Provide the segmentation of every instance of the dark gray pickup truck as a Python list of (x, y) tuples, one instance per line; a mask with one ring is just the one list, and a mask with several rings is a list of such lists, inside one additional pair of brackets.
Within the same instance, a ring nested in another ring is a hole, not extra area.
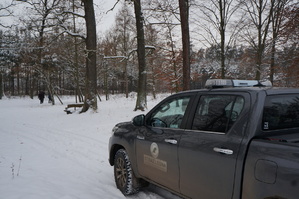
[(138, 115), (130, 122), (116, 124), (109, 142), (109, 163), (114, 166), (114, 175), (117, 188), (125, 195), (134, 194), (149, 182), (164, 188), (184, 198), (213, 199), (240, 199), (299, 199), (299, 89), (265, 87), (256, 81), (210, 80), (207, 89), (195, 90), (174, 94), (161, 102), (145, 115)]

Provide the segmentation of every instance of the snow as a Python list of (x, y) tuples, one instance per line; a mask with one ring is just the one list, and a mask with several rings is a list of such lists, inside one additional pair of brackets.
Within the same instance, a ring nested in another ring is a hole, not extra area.
[[(0, 198), (11, 199), (95, 199), (103, 198), (108, 199), (118, 199), (127, 198), (116, 188), (113, 175), (113, 169), (108, 162), (108, 144), (112, 128), (116, 123), (130, 120), (136, 115), (144, 113), (144, 112), (133, 112), (136, 101), (134, 97), (127, 98), (118, 96), (112, 96), (109, 101), (103, 101), (98, 103), (99, 109), (97, 114), (91, 111), (80, 115), (78, 110), (72, 114), (68, 115), (63, 111), (67, 103), (74, 103), (74, 98), (70, 97), (63, 97), (64, 105), (57, 104), (53, 106), (47, 103), (40, 104), (37, 98), (33, 99), (27, 98), (4, 99), (0, 100), (0, 193)], [(151, 185), (136, 195), (127, 197), (133, 199), (150, 199), (179, 198), (172, 194), (155, 186)], [(151, 108), (167, 95), (165, 95), (156, 100), (148, 99), (148, 107)]]

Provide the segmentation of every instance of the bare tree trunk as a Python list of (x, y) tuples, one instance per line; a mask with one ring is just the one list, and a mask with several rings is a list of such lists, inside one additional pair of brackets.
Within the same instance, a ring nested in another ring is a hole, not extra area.
[(170, 45), (171, 51), (170, 50), (171, 55), (171, 59), (170, 64), (171, 64), (172, 72), (174, 77), (173, 77), (174, 83), (171, 83), (171, 91), (174, 87), (175, 92), (179, 92), (180, 88), (179, 83), (179, 74), (177, 65), (176, 54), (173, 36), (172, 31), (173, 27), (172, 29), (171, 25), (167, 25), (167, 29), (169, 34), (168, 33), (168, 37), (170, 41)]
[(125, 82), (124, 80), (125, 86), (125, 88), (126, 98), (130, 97), (129, 96), (129, 89), (128, 84), (129, 86), (128, 77), (128, 62), (126, 59), (124, 62), (124, 76)]
[(34, 95), (34, 90), (36, 82), (36, 74), (32, 68), (30, 68), (30, 78), (29, 82), (30, 80), (29, 86), (29, 90), (30, 98), (33, 99)]
[[(238, 33), (242, 28), (239, 23), (244, 22), (243, 17), (235, 17), (234, 15), (239, 9), (242, 1), (228, 0), (211, 0), (209, 1), (201, 0), (199, 5), (200, 11), (196, 18), (198, 18), (199, 27), (204, 29), (198, 32), (204, 32), (205, 34), (201, 33), (199, 34), (203, 39), (207, 43), (212, 46), (219, 46), (220, 50), (220, 54), (219, 59), (217, 56), (217, 61), (220, 60), (220, 76), (224, 79), (227, 71), (229, 67), (227, 63), (231, 58), (229, 56), (225, 56), (229, 48), (236, 41)], [(230, 29), (229, 34), (227, 34), (227, 29)], [(203, 18), (200, 17), (203, 16)]]
[(86, 45), (86, 88), (84, 107), (83, 107), (81, 112), (84, 112), (88, 110), (89, 106), (90, 106), (94, 109), (92, 110), (97, 110), (97, 82), (96, 61), (96, 27), (94, 9), (93, 4), (93, 0), (81, 0), (84, 4), (85, 16), (86, 28), (87, 36), (85, 41)]
[(0, 101), (2, 99), (3, 93), (3, 77), (1, 72), (0, 74)]
[(144, 21), (143, 14), (141, 10), (141, 5), (140, 0), (134, 0), (134, 5), (136, 22), (137, 34), (137, 49), (138, 57), (139, 71), (138, 78), (139, 76), (138, 83), (138, 89), (136, 105), (134, 111), (139, 110), (145, 111), (143, 110), (147, 107), (146, 94), (146, 83), (147, 73), (146, 69), (145, 52), (144, 26), (143, 25)]
[(285, 9), (285, 7), (289, 0), (280, 0), (275, 2), (277, 3), (274, 5), (274, 9), (272, 13), (271, 19), (272, 27), (272, 40), (271, 53), (270, 72), (270, 80), (272, 83), (272, 85), (274, 81), (275, 65), (276, 45), (277, 39), (278, 41), (279, 34), (282, 24), (284, 14), (283, 13)]
[(249, 40), (251, 44), (256, 50), (256, 74), (255, 78), (256, 80), (260, 80), (261, 79), (262, 71), (262, 65), (264, 50), (265, 52), (266, 43), (267, 35), (268, 37), (269, 26), (271, 22), (271, 17), (273, 12), (274, 0), (251, 0), (247, 1), (244, 1), (246, 7), (249, 15), (251, 19), (252, 23), (255, 27), (257, 32), (257, 40), (255, 43), (255, 38), (251, 36)]
[(259, 8), (258, 6), (258, 24), (257, 28), (258, 32), (258, 42), (256, 58), (256, 75), (255, 79), (258, 80), (260, 80), (261, 76), (262, 66), (262, 57), (264, 50), (265, 46), (262, 42), (262, 12), (262, 8), (261, 4)]
[[(125, 90), (126, 98), (128, 98), (128, 71), (127, 72), (128, 66), (128, 61), (126, 58), (124, 61), (124, 78)], [(128, 48), (127, 45), (127, 32), (126, 28), (124, 28), (123, 39), (123, 50), (126, 57), (127, 55)], [(124, 24), (124, 27), (126, 27), (126, 24)]]
[[(83, 102), (81, 100), (80, 93), (79, 76), (79, 72), (78, 55), (78, 50), (77, 37), (74, 37), (74, 57), (75, 73), (75, 80), (76, 88), (75, 92), (76, 104), (79, 100), (79, 102)], [(75, 15), (72, 16), (73, 20), (73, 30), (75, 34), (77, 32), (76, 27), (76, 20)], [(73, 0), (73, 6), (72, 10), (74, 14), (75, 12), (75, 0)]]
[(183, 90), (190, 90), (190, 44), (189, 25), (189, 9), (188, 0), (179, 0), (180, 13), (181, 25), (182, 38), (183, 52)]
[(221, 78), (224, 79), (225, 77), (225, 25), (225, 19), (226, 15), (225, 10), (226, 12), (225, 7), (226, 6), (225, 1), (223, 4), (222, 0), (220, 0), (219, 3), (220, 20), (220, 24), (219, 28), (221, 40), (220, 46), (221, 50)]

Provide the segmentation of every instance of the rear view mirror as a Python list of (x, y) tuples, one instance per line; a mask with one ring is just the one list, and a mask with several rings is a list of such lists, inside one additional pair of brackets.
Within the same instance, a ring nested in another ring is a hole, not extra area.
[(141, 114), (143, 115), (138, 115), (134, 117), (132, 121), (135, 126), (143, 126), (145, 122), (145, 115)]

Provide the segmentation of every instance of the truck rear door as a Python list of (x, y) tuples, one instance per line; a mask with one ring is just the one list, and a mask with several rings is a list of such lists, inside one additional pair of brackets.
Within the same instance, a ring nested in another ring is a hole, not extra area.
[[(240, 145), (244, 136), (246, 120), (246, 112), (248, 112), (250, 104), (250, 97), (248, 93), (241, 94), (214, 94), (200, 95), (197, 106), (194, 110), (194, 117), (190, 120), (189, 129), (185, 131), (181, 138), (178, 151), (180, 174), (180, 190), (182, 194), (192, 198), (211, 198), (216, 199), (231, 198), (233, 193), (236, 162), (237, 162)], [(241, 120), (243, 122), (237, 122)]]

